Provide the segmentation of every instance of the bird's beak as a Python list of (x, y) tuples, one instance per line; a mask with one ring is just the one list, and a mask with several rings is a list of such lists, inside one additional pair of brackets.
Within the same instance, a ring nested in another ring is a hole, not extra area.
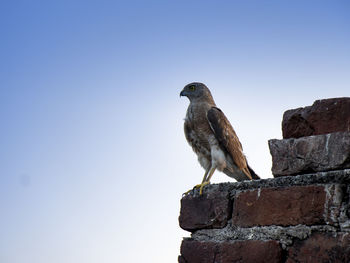
[(180, 94), (180, 98), (182, 96), (186, 96), (186, 91), (184, 90), (182, 90)]

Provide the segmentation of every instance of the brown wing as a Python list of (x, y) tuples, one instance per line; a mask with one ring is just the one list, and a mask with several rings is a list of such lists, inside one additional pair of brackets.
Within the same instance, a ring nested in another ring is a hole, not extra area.
[(251, 175), (248, 168), (246, 159), (243, 152), (242, 146), (233, 128), (228, 120), (222, 111), (219, 108), (213, 107), (207, 112), (207, 118), (216, 138), (219, 142), (226, 150), (231, 156), (233, 160), (237, 167), (245, 173), (249, 179), (252, 179)]

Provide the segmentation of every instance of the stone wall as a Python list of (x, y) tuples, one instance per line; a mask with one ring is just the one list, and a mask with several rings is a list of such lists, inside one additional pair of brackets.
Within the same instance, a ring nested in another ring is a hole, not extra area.
[(194, 190), (182, 198), (179, 220), (180, 227), (191, 232), (191, 238), (184, 238), (181, 247), (181, 254), (178, 260), (182, 263), (266, 262), (350, 262), (350, 168), (350, 118), (350, 97), (317, 101), (312, 106), (288, 111), (283, 115), (282, 127), (284, 140), (270, 140), (269, 145), (273, 163), (272, 171), (275, 178), (262, 180), (215, 184), (205, 187), (203, 195), (199, 195), (198, 190)]

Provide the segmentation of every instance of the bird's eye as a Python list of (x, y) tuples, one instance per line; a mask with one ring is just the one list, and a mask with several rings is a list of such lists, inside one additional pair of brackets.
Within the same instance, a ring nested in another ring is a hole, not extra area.
[(196, 89), (195, 85), (191, 85), (190, 87), (189, 85), (189, 90), (191, 91), (195, 91), (195, 87)]

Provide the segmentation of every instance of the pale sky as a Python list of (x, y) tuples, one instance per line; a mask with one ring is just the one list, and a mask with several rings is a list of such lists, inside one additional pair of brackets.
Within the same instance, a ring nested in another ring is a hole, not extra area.
[[(263, 178), (271, 177), (271, 161), (267, 141), (273, 138), (281, 138), (281, 123), (283, 112), (288, 109), (311, 105), (316, 99), (350, 96), (349, 80), (350, 64), (350, 5), (348, 1), (257, 1), (62, 1), (14, 1), (2, 2), (0, 21), (1, 45), (0, 54), (0, 120), (2, 124), (0, 140), (0, 262), (5, 263), (78, 263), (146, 262), (153, 263), (176, 262), (182, 237), (190, 235), (178, 227), (181, 194), (201, 181), (204, 173), (183, 134), (183, 121), (188, 103), (187, 98), (179, 98), (180, 91), (188, 82), (197, 81), (205, 83), (211, 90), (217, 105), (223, 110), (238, 134), (251, 167)], [(212, 183), (235, 181), (217, 171), (213, 177)]]

